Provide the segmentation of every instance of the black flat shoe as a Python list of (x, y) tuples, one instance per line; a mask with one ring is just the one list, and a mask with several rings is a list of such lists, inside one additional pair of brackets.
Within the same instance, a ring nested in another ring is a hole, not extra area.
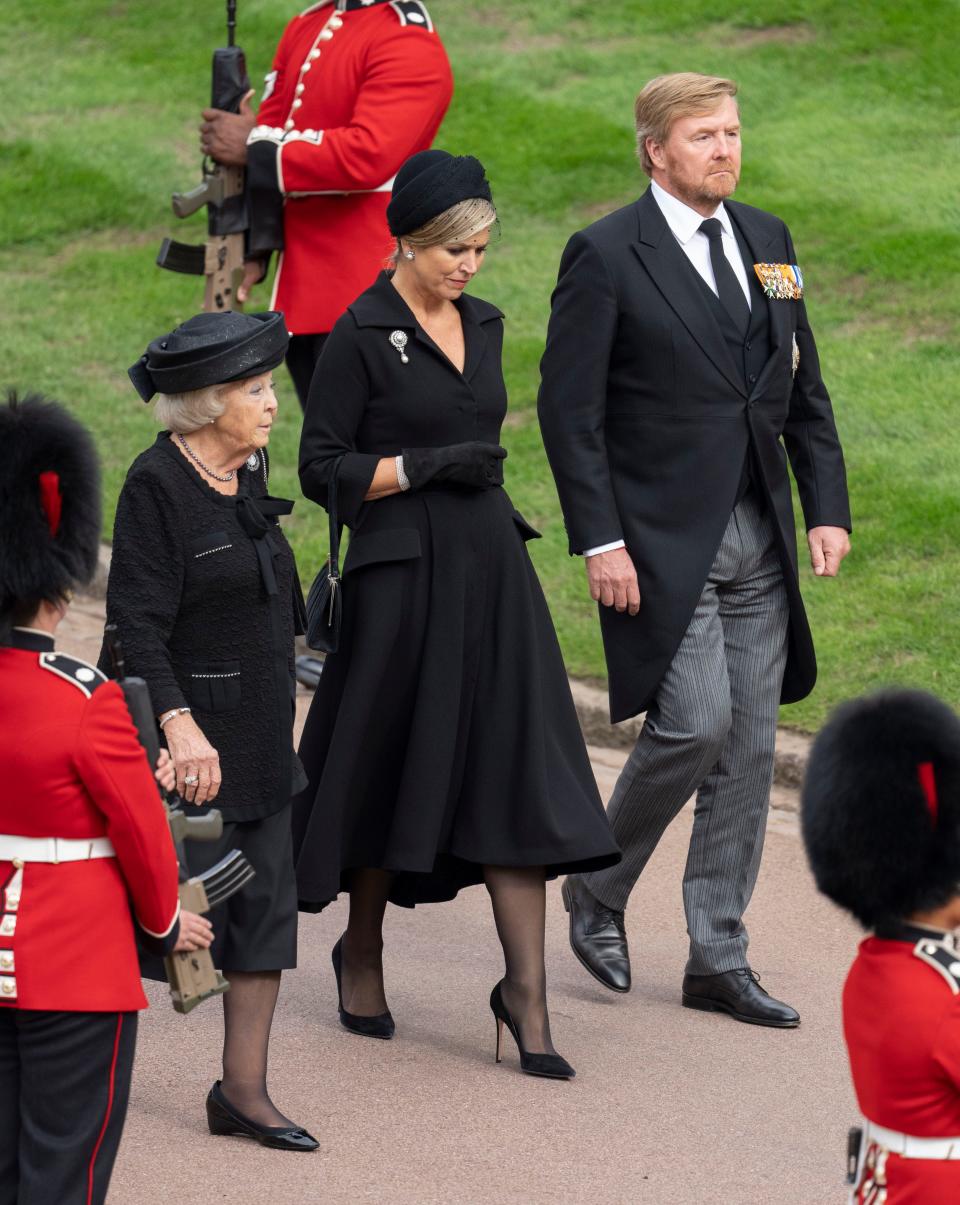
[(623, 912), (609, 908), (594, 897), (579, 878), (571, 876), (564, 881), (561, 892), (565, 909), (569, 915), (569, 939), (572, 950), (585, 969), (604, 986), (618, 993), (629, 992), (631, 985), (631, 972)]
[(686, 1007), (700, 1010), (725, 1012), (738, 1021), (763, 1026), (782, 1028), (794, 1028), (800, 1024), (800, 1015), (792, 1007), (771, 997), (760, 985), (756, 972), (747, 967), (708, 976), (685, 975), (682, 987), (682, 1004)]
[(253, 1138), (261, 1145), (269, 1148), (292, 1151), (313, 1151), (319, 1147), (318, 1141), (304, 1129), (296, 1126), (280, 1127), (263, 1126), (245, 1117), (232, 1107), (223, 1095), (220, 1081), (216, 1081), (206, 1098), (206, 1111), (210, 1133), (216, 1135), (233, 1135)]
[(497, 1027), (496, 1062), (501, 1062), (501, 1049), (502, 1031), (505, 1023), (516, 1043), (520, 1056), (521, 1071), (530, 1075), (558, 1079), (572, 1079), (576, 1073), (570, 1064), (559, 1054), (531, 1053), (526, 1051), (521, 1042), (517, 1026), (503, 1002), (501, 992), (502, 981), (496, 985), (491, 994), (490, 1005), (496, 1019)]
[(333, 949), (331, 957), (337, 983), (339, 1019), (342, 1026), (353, 1033), (373, 1038), (388, 1040), (393, 1038), (395, 1033), (395, 1023), (389, 1011), (373, 1016), (365, 1016), (351, 1013), (343, 1008), (341, 983), (342, 961), (342, 935)]

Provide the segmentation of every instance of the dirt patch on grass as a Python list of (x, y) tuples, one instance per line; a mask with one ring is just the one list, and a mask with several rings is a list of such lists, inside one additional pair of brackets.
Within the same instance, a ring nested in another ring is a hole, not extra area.
[(562, 34), (544, 34), (511, 32), (503, 42), (503, 49), (510, 53), (548, 52), (558, 50), (565, 46), (567, 40)]
[(868, 334), (887, 333), (891, 338), (907, 348), (923, 343), (949, 342), (957, 337), (957, 324), (938, 315), (928, 315), (915, 318), (908, 323), (896, 316), (865, 312), (857, 315), (837, 327), (834, 332), (839, 338), (852, 339)]
[(604, 217), (627, 204), (646, 189), (645, 177), (638, 180), (633, 194), (627, 193), (622, 196), (578, 206), (576, 211), (579, 218), (586, 222), (592, 222)]
[[(503, 49), (508, 52), (517, 54), (530, 53), (551, 53), (566, 48), (575, 49), (579, 53), (587, 53), (604, 55), (625, 50), (626, 39), (584, 39), (573, 34), (540, 34), (533, 31), (524, 32), (514, 30), (508, 34), (503, 43)], [(576, 75), (567, 78), (578, 78)]]
[(866, 297), (873, 284), (870, 277), (865, 273), (852, 273), (843, 276), (831, 286), (835, 294), (851, 302), (860, 302)]
[(108, 251), (155, 245), (159, 248), (160, 242), (167, 232), (165, 227), (157, 227), (152, 230), (132, 230), (124, 228), (114, 228), (81, 235), (48, 254), (38, 254), (21, 269), (13, 266), (11, 260), (0, 258), (5, 278), (14, 281), (29, 281), (39, 277), (46, 278), (55, 275), (70, 265), (77, 254), (88, 251)]
[(920, 321), (905, 325), (902, 329), (902, 336), (904, 344), (908, 346), (920, 343), (953, 341), (957, 335), (957, 323), (931, 315)]
[(704, 34), (702, 39), (724, 47), (747, 49), (768, 45), (794, 45), (810, 43), (815, 40), (816, 34), (812, 26), (802, 22), (771, 25), (753, 28), (736, 27), (724, 24), (713, 28)]
[(531, 412), (535, 406), (535, 402), (524, 401), (526, 402), (511, 402), (511, 408), (506, 415), (502, 424), (504, 428), (513, 429), (523, 428), (529, 424), (531, 417)]

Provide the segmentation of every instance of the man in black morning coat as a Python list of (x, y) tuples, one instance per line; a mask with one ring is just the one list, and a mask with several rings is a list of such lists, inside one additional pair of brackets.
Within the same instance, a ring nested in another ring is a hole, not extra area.
[(573, 950), (588, 970), (613, 991), (631, 986), (623, 913), (629, 894), (666, 827), (694, 792), (697, 800), (683, 889), (690, 945), (682, 1003), (759, 1024), (790, 1027), (800, 1023), (797, 1011), (767, 995), (749, 967), (743, 913), (751, 897), (760, 861), (772, 773), (778, 703), (806, 697), (817, 677), (814, 650), (800, 595), (787, 455), (798, 483), (814, 573), (833, 577), (849, 548), (850, 517), (842, 454), (802, 296), (802, 278), (789, 232), (780, 218), (726, 199), (740, 176), (740, 126), (733, 82), (684, 72), (652, 80), (636, 100), (638, 149), (652, 186), (639, 200), (572, 236), (562, 257), (543, 362), (539, 409), (544, 441), (560, 496), (572, 554), (584, 554), (591, 594), (599, 603), (614, 723), (646, 710), (643, 732), (615, 788), (608, 812), (625, 859), (612, 868), (564, 882)]

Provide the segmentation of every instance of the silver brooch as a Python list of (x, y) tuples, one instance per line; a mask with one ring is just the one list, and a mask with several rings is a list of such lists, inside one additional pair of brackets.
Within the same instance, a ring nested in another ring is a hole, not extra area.
[(401, 362), (405, 364), (409, 362), (409, 358), (405, 351), (406, 346), (408, 342), (408, 337), (406, 333), (400, 330), (394, 330), (389, 337), (389, 343), (400, 353)]
[(249, 470), (253, 471), (258, 468), (260, 463), (258, 454), (254, 451), (248, 458), (246, 462), (246, 466)]

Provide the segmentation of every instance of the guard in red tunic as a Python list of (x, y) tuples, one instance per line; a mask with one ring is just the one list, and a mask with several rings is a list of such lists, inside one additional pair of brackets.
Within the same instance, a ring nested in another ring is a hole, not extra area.
[[(160, 798), (119, 686), (85, 663), (55, 651), (53, 632), (65, 612), (73, 585), (89, 581), (96, 566), (100, 527), (98, 459), (88, 432), (59, 407), (36, 397), (0, 405), (0, 1205), (91, 1205), (104, 1201), (127, 1107), (139, 1009), (148, 1005), (140, 983), (134, 924), (158, 952), (209, 945), (209, 924), (202, 918), (179, 913), (177, 862)], [(170, 766), (157, 777), (174, 778)]]
[(836, 713), (814, 743), (803, 794), (802, 831), (818, 888), (874, 932), (862, 942), (843, 991), (843, 1023), (854, 1086), (864, 1121), (851, 1135), (849, 1177), (854, 1205), (942, 1205), (960, 1201), (960, 954), (954, 930), (960, 926), (960, 719), (943, 703), (924, 692), (890, 691), (847, 704)]
[(247, 163), (250, 232), (248, 274), (237, 296), (243, 301), (251, 280), (264, 276), (270, 252), (281, 251), (270, 309), (281, 309), (292, 337), (286, 361), (304, 406), (314, 366), (327, 334), (349, 303), (372, 283), (393, 247), (385, 216), (394, 175), (407, 157), (430, 146), (449, 104), (454, 86), (447, 56), (425, 5), (418, 0), (338, 0), (312, 5), (289, 23), (279, 43), (256, 119), (246, 104), (238, 115), (205, 109), (201, 143), (203, 151), (222, 163)]

